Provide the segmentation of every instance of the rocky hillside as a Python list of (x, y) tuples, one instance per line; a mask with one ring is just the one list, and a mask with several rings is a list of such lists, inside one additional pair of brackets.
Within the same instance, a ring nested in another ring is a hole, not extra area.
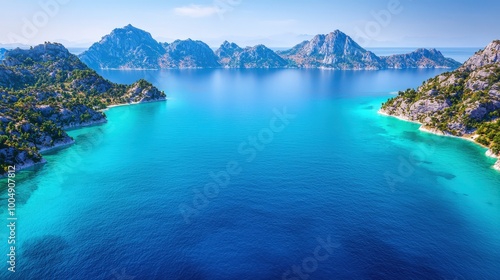
[(227, 68), (284, 68), (289, 64), (285, 60), (270, 49), (261, 44), (254, 47), (248, 47), (244, 49), (233, 43), (228, 43), (226, 40), (216, 52), (219, 59), (220, 64)]
[(159, 59), (166, 53), (165, 49), (162, 45), (152, 38), (151, 34), (135, 27), (129, 25), (123, 28), (118, 28), (114, 30), (108, 35), (104, 36), (99, 42), (94, 44), (86, 51), (79, 56), (81, 60), (93, 69), (159, 69)]
[(234, 56), (244, 50), (236, 44), (234, 43), (230, 43), (226, 40), (215, 52), (215, 54), (218, 58), (220, 64), (224, 66), (230, 65), (229, 64), (229, 63)]
[(28, 50), (17, 49), (5, 52), (5, 58), (0, 65), (0, 174), (4, 172), (8, 165), (16, 165), (20, 168), (44, 161), (40, 152), (55, 147), (72, 143), (72, 139), (67, 135), (64, 129), (106, 122), (106, 117), (101, 110), (112, 104), (165, 100), (165, 94), (144, 80), (140, 80), (132, 85), (119, 85), (106, 80), (89, 68), (60, 44), (47, 43)]
[(386, 57), (378, 57), (373, 53), (364, 49), (348, 36), (338, 30), (326, 35), (317, 35), (312, 40), (303, 42), (289, 50), (276, 53), (263, 45), (252, 47), (242, 48), (233, 43), (224, 42), (215, 53), (204, 42), (189, 40), (178, 40), (170, 44), (166, 43), (160, 43), (153, 39), (149, 33), (130, 25), (114, 30), (99, 42), (94, 44), (89, 50), (80, 55), (81, 60), (94, 69), (112, 68), (123, 69), (152, 69), (175, 68), (216, 68), (220, 67), (231, 68), (324, 68), (342, 70), (374, 70), (392, 68), (455, 68), (459, 66), (458, 62), (443, 57), (441, 53), (435, 50), (427, 50), (421, 49), (409, 54)]
[(403, 69), (418, 68), (456, 68), (460, 66), (460, 63), (454, 60), (449, 58), (445, 58), (442, 53), (435, 49), (418, 49), (413, 52), (408, 54), (396, 55), (381, 57), (381, 59), (387, 68)]
[(494, 41), (483, 50), (479, 51), (455, 71), (442, 74), (427, 81), (417, 89), (409, 89), (405, 91), (399, 92), (398, 96), (387, 101), (382, 107), (381, 112), (387, 114), (422, 123), (426, 127), (436, 132), (446, 134), (472, 138), (479, 143), (489, 147), (492, 154), (500, 156), (500, 41)]
[(316, 35), (311, 41), (305, 41), (286, 51), (279, 52), (280, 55), (289, 61), (290, 65), (302, 68), (326, 68), (344, 70), (372, 70), (383, 69), (384, 65), (380, 58), (373, 53), (366, 50), (361, 47), (348, 36), (338, 30), (326, 35)]
[(189, 39), (187, 40), (177, 40), (170, 44), (163, 43), (166, 53), (159, 60), (159, 68), (214, 68), (221, 67), (216, 56), (210, 47), (201, 41), (194, 41)]

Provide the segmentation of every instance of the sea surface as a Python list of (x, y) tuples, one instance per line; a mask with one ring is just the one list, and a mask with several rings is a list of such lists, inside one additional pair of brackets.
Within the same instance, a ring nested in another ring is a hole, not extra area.
[[(484, 156), (486, 150), (468, 141), (420, 132), (417, 125), (377, 114), (380, 104), (400, 90), (416, 86), (445, 70), (323, 71), (319, 70), (216, 70), (108, 71), (100, 73), (114, 82), (129, 83), (141, 78), (149, 80), (168, 94), (168, 101), (107, 109), (108, 124), (70, 131), (77, 144), (45, 156), (48, 163), (39, 169), (17, 173), (16, 273), (7, 272), (8, 227), (0, 226), (1, 279), (349, 279), (500, 279), (500, 173), (492, 169), (495, 160)], [(7, 193), (2, 185), (0, 219), (7, 225)]]

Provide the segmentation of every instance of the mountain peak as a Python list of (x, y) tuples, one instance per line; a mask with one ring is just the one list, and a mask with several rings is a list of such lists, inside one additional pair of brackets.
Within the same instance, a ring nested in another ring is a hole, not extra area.
[(338, 29), (334, 30), (334, 31), (329, 33), (330, 36), (330, 34), (333, 35), (342, 35), (348, 37), (347, 35)]
[(477, 52), (470, 58), (465, 62), (462, 68), (468, 70), (474, 70), (483, 66), (492, 64), (496, 64), (500, 63), (500, 40), (496, 40), (488, 44), (484, 49)]
[(154, 69), (158, 68), (158, 60), (165, 52), (164, 47), (153, 38), (150, 33), (135, 27), (130, 24), (122, 28), (115, 28), (110, 34), (106, 35), (98, 42), (94, 44), (86, 51), (80, 55), (80, 59), (89, 66), (93, 68), (141, 68)]

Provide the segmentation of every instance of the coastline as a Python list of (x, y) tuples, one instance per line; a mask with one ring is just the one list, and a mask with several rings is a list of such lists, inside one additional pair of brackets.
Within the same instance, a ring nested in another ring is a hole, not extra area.
[(500, 155), (496, 155), (487, 147), (475, 141), (477, 135), (471, 135), (457, 136), (449, 134), (443, 133), (442, 131), (432, 128), (426, 126), (420, 122), (411, 120), (403, 116), (391, 115), (387, 113), (380, 108), (377, 113), (384, 116), (389, 117), (395, 118), (399, 120), (413, 123), (420, 124), (419, 131), (445, 137), (457, 138), (469, 141), (484, 148), (488, 149), (485, 154), (488, 157), (497, 159), (497, 162), (492, 166), (494, 170), (500, 171)]
[(149, 103), (160, 102), (167, 101), (168, 99), (166, 96), (165, 98), (152, 100), (146, 101), (133, 102), (127, 103), (123, 103), (111, 105), (107, 106), (106, 108), (101, 110), (103, 112), (108, 110), (112, 108), (126, 106), (142, 104)]
[[(70, 138), (69, 139), (56, 144), (50, 147), (43, 147), (39, 148), (39, 153), (43, 155), (52, 152), (60, 150), (67, 148), (71, 146), (75, 143), (75, 139)], [(63, 130), (68, 131), (74, 130), (86, 127), (96, 126), (107, 123), (107, 119), (106, 118), (96, 121), (88, 122), (77, 125), (73, 125), (67, 126), (62, 127)], [(47, 162), (43, 157), (40, 162), (36, 162), (36, 163), (32, 161), (19, 165), (16, 164), (16, 171), (20, 171), (44, 165)], [(168, 100), (166, 98), (147, 101), (143, 101), (128, 103), (119, 104), (107, 106), (103, 111), (116, 107), (135, 105), (145, 103), (150, 103), (164, 101)], [(5, 178), (5, 175), (0, 175), (0, 179)]]

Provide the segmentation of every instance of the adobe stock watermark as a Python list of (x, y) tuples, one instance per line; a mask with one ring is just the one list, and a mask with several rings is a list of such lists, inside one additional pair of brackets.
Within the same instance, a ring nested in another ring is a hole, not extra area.
[(230, 185), (233, 178), (241, 174), (243, 170), (243, 163), (252, 163), (257, 157), (258, 153), (263, 151), (275, 139), (275, 135), (284, 131), (285, 129), (296, 116), (288, 112), (285, 106), (282, 110), (273, 109), (273, 116), (270, 120), (267, 127), (263, 128), (255, 135), (250, 136), (238, 146), (237, 151), (239, 155), (244, 157), (243, 161), (233, 160), (228, 161), (223, 169), (217, 172), (209, 172), (210, 181), (202, 187), (193, 187), (193, 197), (192, 202), (179, 204), (179, 211), (185, 222), (190, 225), (192, 218), (196, 216), (209, 205), (211, 201), (218, 197), (222, 189), (226, 188)]
[(233, 11), (234, 9), (242, 3), (242, 0), (215, 0), (214, 2), (214, 6), (220, 19), (223, 20), (226, 13)]
[(340, 244), (332, 243), (331, 236), (328, 236), (326, 240), (319, 238), (316, 239), (319, 245), (316, 247), (310, 255), (304, 258), (300, 264), (291, 266), (289, 269), (282, 274), (282, 280), (305, 280), (310, 278), (312, 274), (318, 270), (320, 263), (324, 262), (330, 258), (335, 249), (340, 247)]
[[(355, 30), (354, 38), (355, 36), (355, 41), (362, 45), (366, 45), (370, 41), (378, 37), (382, 32), (384, 28), (388, 27), (391, 23), (394, 17), (400, 14), (404, 11), (404, 7), (401, 0), (389, 0), (385, 8), (378, 11), (373, 10), (370, 12), (372, 19), (366, 22), (363, 27), (356, 26), (354, 32)], [(414, 0), (403, 0), (406, 1), (411, 2)]]
[(41, 29), (45, 28), (50, 22), (50, 20), (58, 15), (60, 11), (62, 6), (66, 5), (72, 0), (39, 0), (38, 3), (39, 8), (30, 18), (24, 17), (22, 19), (22, 25), (18, 33), (13, 32), (9, 32), (8, 37), (8, 42), (13, 43), (29, 44), (31, 39), (35, 38), (37, 36)]

